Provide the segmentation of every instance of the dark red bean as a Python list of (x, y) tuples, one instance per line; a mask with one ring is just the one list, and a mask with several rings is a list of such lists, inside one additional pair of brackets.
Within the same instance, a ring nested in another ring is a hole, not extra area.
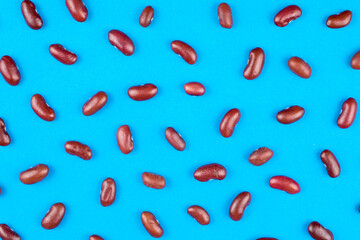
[(110, 30), (108, 34), (108, 38), (111, 45), (112, 45), (124, 54), (124, 55), (129, 56), (133, 54), (134, 52), (135, 47), (133, 41), (124, 33), (120, 31), (116, 30)]
[(213, 163), (214, 164), (209, 164), (199, 167), (194, 173), (194, 178), (199, 181), (204, 182), (211, 180), (223, 180), (226, 176), (227, 173), (225, 167), (219, 164)]
[(66, 5), (70, 13), (75, 20), (79, 22), (83, 22), (87, 19), (88, 13), (88, 11), (84, 4), (82, 0), (65, 0)]
[(90, 160), (92, 156), (92, 152), (90, 148), (86, 145), (76, 141), (69, 141), (65, 143), (65, 149), (68, 154), (77, 156), (83, 159), (84, 160)]
[(263, 67), (265, 59), (265, 55), (264, 51), (260, 48), (256, 48), (250, 51), (248, 62), (243, 74), (244, 76), (247, 80), (251, 80), (255, 79), (261, 74)]
[(97, 235), (93, 235), (89, 237), (89, 240), (105, 240), (103, 238)]
[(157, 87), (153, 84), (144, 84), (146, 85), (134, 86), (129, 88), (128, 90), (128, 94), (131, 99), (138, 101), (144, 101), (152, 98), (156, 95), (158, 91)]
[(174, 128), (170, 127), (168, 127), (165, 132), (165, 136), (167, 140), (175, 149), (179, 151), (183, 151), (185, 148), (186, 144), (182, 137), (181, 136)]
[(273, 151), (270, 149), (266, 147), (262, 147), (257, 149), (249, 156), (249, 162), (254, 165), (256, 166), (260, 166), (264, 164), (270, 160), (273, 156)]
[(50, 54), (56, 59), (62, 63), (67, 65), (71, 65), (75, 63), (77, 60), (77, 55), (69, 51), (59, 44), (52, 44), (51, 46), (50, 44), (49, 50)]
[(353, 123), (354, 122), (357, 110), (357, 103), (354, 98), (349, 98), (343, 103), (342, 108), (342, 109), (339, 116), (337, 120), (337, 125), (341, 128), (346, 128), (350, 127)]
[(330, 28), (341, 28), (347, 26), (350, 22), (352, 18), (352, 12), (348, 10), (347, 10), (338, 14), (332, 15), (327, 18), (326, 25)]
[(148, 27), (151, 23), (153, 19), (154, 15), (154, 10), (151, 6), (147, 6), (142, 12), (139, 19), (139, 22), (142, 27)]
[(45, 216), (42, 221), (41, 224), (44, 229), (53, 229), (57, 227), (61, 222), (65, 214), (65, 205), (62, 203), (55, 203), (57, 204), (52, 205), (50, 209)]
[(196, 96), (200, 96), (204, 95), (205, 91), (205, 88), (201, 83), (197, 82), (189, 82), (184, 85), (184, 89), (187, 94), (189, 95)]
[(273, 238), (263, 237), (265, 238), (259, 238), (256, 240), (277, 240), (279, 239)]
[(335, 240), (331, 231), (325, 228), (319, 223), (315, 221), (313, 222), (311, 222), (308, 227), (308, 231), (311, 237), (316, 240)]
[(100, 202), (102, 206), (106, 207), (112, 205), (115, 200), (116, 194), (116, 185), (115, 181), (111, 178), (108, 178), (103, 181), (101, 191), (100, 198)]
[(355, 54), (354, 55), (351, 60), (351, 63), (350, 64), (353, 69), (358, 70), (360, 69), (360, 51), (359, 51)]
[(0, 146), (6, 146), (10, 144), (11, 143), (11, 139), (8, 133), (7, 134), (5, 123), (1, 117), (0, 119)]
[(228, 28), (228, 29), (232, 28), (233, 23), (232, 14), (230, 6), (226, 3), (220, 3), (218, 7), (218, 17), (220, 24), (223, 28)]
[(326, 168), (329, 176), (333, 178), (335, 178), (339, 176), (340, 174), (340, 166), (336, 158), (333, 153), (329, 150), (325, 150), (321, 153), (320, 157)]
[(158, 189), (162, 189), (165, 187), (166, 183), (165, 178), (160, 175), (155, 174), (147, 172), (144, 172), (142, 175), (142, 180), (144, 185), (151, 188)]
[(270, 179), (269, 183), (272, 188), (278, 189), (286, 192), (290, 194), (294, 194), (299, 193), (301, 189), (300, 188), (299, 184), (297, 182), (290, 178), (285, 176), (275, 176)]
[(176, 40), (171, 43), (171, 47), (173, 51), (184, 59), (187, 63), (192, 65), (193, 64), (195, 63), (197, 59), (197, 55), (195, 51), (192, 47), (185, 43), (181, 41)]
[(100, 91), (97, 93), (88, 100), (83, 106), (82, 111), (85, 116), (89, 116), (94, 114), (102, 108), (104, 107), (107, 102), (107, 100), (108, 98), (106, 93), (102, 91)]
[(283, 124), (290, 124), (295, 122), (302, 118), (305, 112), (304, 108), (303, 108), (299, 106), (292, 106), (290, 107), (285, 109), (279, 112), (278, 113), (276, 117), (278, 121), (279, 122)]
[(49, 171), (49, 167), (47, 165), (43, 164), (39, 164), (26, 170), (22, 172), (21, 172), (19, 177), (21, 182), (25, 184), (33, 184), (41, 181), (47, 176)]
[(129, 126), (125, 125), (121, 126), (120, 126), (117, 132), (117, 139), (118, 145), (122, 153), (127, 154), (128, 154), (132, 151), (134, 146), (133, 141), (133, 140)]
[(7, 225), (5, 224), (0, 224), (0, 238), (3, 240), (21, 240), (21, 237), (12, 229)]
[(43, 25), (43, 21), (39, 14), (38, 13), (34, 4), (34, 3), (29, 0), (24, 0), (21, 4), (21, 10), (25, 20), (28, 26), (33, 29), (36, 30), (40, 29)]
[(31, 106), (34, 112), (42, 119), (46, 121), (53, 121), (55, 118), (55, 113), (53, 109), (49, 107), (44, 98), (39, 94), (35, 94), (31, 99)]
[(1, 73), (3, 77), (10, 85), (15, 86), (19, 84), (21, 77), (19, 70), (14, 61), (10, 56), (3, 56), (0, 60), (0, 73)]
[(229, 214), (232, 220), (237, 221), (239, 221), (242, 217), (245, 210), (250, 203), (251, 201), (251, 194), (248, 192), (243, 192), (236, 196), (231, 205), (229, 210)]
[(152, 237), (159, 238), (163, 235), (163, 230), (154, 215), (150, 212), (144, 211), (141, 215), (141, 220), (143, 225), (147, 231)]
[(195, 205), (191, 206), (187, 209), (188, 214), (191, 216), (198, 222), (202, 225), (208, 225), (210, 222), (210, 217), (206, 210), (203, 208), (199, 206)]
[(236, 108), (232, 108), (234, 109), (229, 110), (224, 116), (220, 124), (220, 132), (222, 136), (227, 138), (231, 136), (232, 136), (234, 129), (236, 125), (240, 119), (241, 115), (240, 111)]
[(275, 25), (279, 27), (283, 27), (287, 26), (290, 22), (298, 18), (302, 15), (302, 11), (301, 10), (298, 6), (294, 5), (291, 5), (286, 7), (276, 14), (274, 21)]
[(291, 57), (288, 61), (288, 65), (291, 71), (300, 77), (305, 78), (310, 78), (312, 70), (311, 69), (311, 68), (305, 61), (298, 57)]

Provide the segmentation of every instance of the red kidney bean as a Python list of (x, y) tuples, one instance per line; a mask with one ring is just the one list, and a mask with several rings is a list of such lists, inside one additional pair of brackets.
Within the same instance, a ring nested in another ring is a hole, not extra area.
[(123, 126), (120, 126), (117, 132), (117, 139), (118, 145), (122, 153), (127, 154), (128, 154), (132, 151), (134, 146), (133, 141), (133, 140), (129, 126), (125, 125), (121, 125)]
[(65, 149), (68, 154), (77, 156), (83, 159), (84, 160), (90, 160), (92, 156), (92, 152), (90, 148), (86, 145), (76, 141), (69, 141), (65, 143)]
[(41, 181), (47, 176), (49, 171), (49, 167), (47, 165), (43, 164), (39, 164), (26, 170), (22, 172), (21, 172), (19, 177), (21, 182), (25, 184), (33, 184)]
[(141, 215), (141, 220), (143, 225), (147, 231), (152, 237), (159, 238), (163, 235), (163, 230), (154, 215), (150, 212), (144, 211)]
[(198, 222), (202, 225), (208, 225), (210, 222), (210, 217), (206, 210), (203, 208), (199, 206), (195, 205), (191, 206), (187, 209), (188, 214), (191, 216)]
[(166, 183), (165, 178), (160, 175), (155, 174), (147, 172), (144, 172), (142, 175), (142, 180), (144, 185), (151, 188), (158, 189), (162, 189), (165, 187)]
[(66, 5), (70, 13), (75, 20), (79, 22), (83, 22), (87, 19), (88, 13), (88, 11), (84, 4), (82, 0), (65, 0)]
[(259, 238), (256, 240), (277, 240), (279, 239), (273, 238), (269, 238), (265, 237), (263, 238)]
[(357, 110), (357, 104), (354, 98), (349, 98), (343, 103), (342, 108), (342, 109), (339, 116), (337, 120), (337, 125), (341, 128), (346, 128), (350, 127), (353, 123), (354, 122)]
[(133, 54), (134, 52), (135, 47), (133, 41), (124, 33), (120, 31), (116, 30), (110, 30), (108, 34), (108, 38), (111, 45), (112, 45), (124, 54), (124, 55), (129, 56)]
[(6, 130), (5, 124), (2, 118), (0, 118), (0, 146), (6, 146), (10, 144), (11, 143), (11, 139), (9, 135)]
[(220, 24), (223, 28), (228, 28), (228, 29), (232, 28), (233, 23), (232, 14), (230, 6), (226, 3), (220, 3), (218, 7), (218, 17)]
[(185, 43), (181, 41), (176, 40), (171, 43), (171, 47), (174, 52), (182, 57), (187, 63), (192, 65), (193, 64), (195, 63), (197, 59), (197, 55), (195, 51), (192, 47)]
[(265, 55), (264, 51), (260, 48), (256, 48), (252, 50), (251, 51), (249, 55), (249, 59), (246, 67), (243, 74), (244, 76), (247, 80), (251, 80), (255, 79), (261, 74), (263, 67), (265, 59)]
[(38, 13), (34, 4), (34, 3), (29, 0), (24, 0), (21, 4), (21, 10), (25, 20), (28, 26), (33, 29), (36, 30), (40, 29), (43, 25), (43, 21), (39, 14)]
[(251, 199), (251, 194), (248, 192), (243, 192), (236, 196), (231, 205), (229, 210), (229, 214), (232, 220), (237, 221), (239, 221), (242, 217), (245, 210), (250, 203)]
[(93, 235), (89, 237), (89, 240), (105, 240), (103, 238), (97, 235)]
[(283, 27), (287, 26), (290, 22), (298, 18), (302, 15), (302, 11), (301, 10), (298, 6), (294, 5), (291, 5), (286, 7), (277, 13), (274, 19), (274, 21), (275, 25), (279, 27)]
[(355, 54), (354, 55), (351, 60), (351, 63), (350, 64), (353, 69), (358, 70), (360, 69), (360, 51), (359, 51)]
[(21, 240), (21, 237), (12, 229), (9, 226), (5, 224), (0, 224), (0, 238), (4, 240)]
[(142, 27), (148, 27), (151, 23), (153, 19), (154, 15), (154, 10), (151, 6), (147, 6), (142, 12), (139, 19), (139, 22)]
[(295, 122), (302, 118), (305, 112), (304, 108), (303, 108), (299, 106), (292, 106), (290, 107), (280, 111), (277, 115), (276, 117), (278, 121), (279, 122), (283, 124), (290, 124)]
[(315, 221), (313, 222), (311, 222), (308, 227), (308, 231), (311, 237), (316, 240), (335, 240), (331, 231), (325, 228), (319, 223)]
[(184, 89), (187, 94), (189, 95), (196, 96), (200, 96), (204, 95), (205, 91), (205, 88), (201, 83), (197, 82), (189, 82), (184, 85)]
[(339, 176), (340, 174), (340, 166), (336, 158), (333, 153), (329, 150), (325, 150), (321, 153), (320, 157), (326, 168), (329, 176), (333, 178), (335, 178)]
[(199, 181), (204, 182), (215, 179), (218, 180), (223, 180), (226, 176), (227, 173), (225, 167), (219, 164), (213, 163), (214, 164), (209, 164), (199, 167), (194, 173), (194, 178)]
[(49, 50), (50, 54), (56, 59), (62, 63), (67, 65), (71, 65), (75, 63), (77, 60), (77, 55), (69, 51), (59, 44), (52, 44), (51, 46), (50, 44)]
[(257, 149), (249, 156), (249, 162), (254, 165), (256, 166), (260, 166), (264, 164), (270, 160), (273, 156), (273, 151), (270, 149), (266, 147), (262, 147)]
[(103, 181), (101, 191), (100, 198), (100, 202), (102, 206), (106, 207), (112, 205), (115, 200), (116, 194), (116, 185), (115, 181), (111, 178), (108, 178)]
[(270, 186), (270, 187), (284, 191), (290, 194), (295, 194), (300, 192), (300, 187), (298, 183), (292, 179), (288, 177), (284, 176), (275, 176), (271, 178), (269, 182)]
[(338, 14), (332, 15), (327, 18), (326, 25), (330, 28), (341, 28), (347, 26), (350, 22), (352, 18), (352, 12), (348, 10), (347, 10)]
[(34, 112), (42, 119), (46, 121), (53, 121), (55, 118), (55, 113), (53, 109), (49, 107), (44, 98), (39, 94), (35, 94), (31, 99), (31, 106)]
[(85, 116), (89, 116), (94, 114), (102, 108), (104, 107), (107, 102), (107, 100), (108, 98), (106, 93), (102, 91), (100, 91), (97, 93), (88, 100), (83, 106), (82, 111)]
[(311, 68), (305, 61), (298, 57), (291, 57), (288, 61), (288, 65), (291, 71), (300, 77), (305, 78), (310, 78), (312, 70), (311, 69)]
[(15, 86), (19, 84), (21, 77), (19, 70), (14, 61), (10, 56), (3, 56), (0, 60), (0, 73), (1, 73), (3, 77), (10, 85)]
[(144, 101), (152, 98), (156, 95), (158, 91), (157, 87), (153, 84), (144, 84), (146, 85), (134, 86), (129, 88), (128, 90), (128, 94), (131, 99), (138, 101)]
[(44, 229), (53, 229), (57, 227), (61, 222), (65, 214), (65, 205), (62, 203), (55, 203), (57, 204), (52, 205), (50, 209), (45, 216), (42, 221), (41, 224)]
[(240, 111), (236, 108), (232, 108), (234, 109), (229, 110), (224, 116), (220, 124), (220, 132), (222, 136), (227, 138), (231, 136), (232, 136), (234, 129), (236, 125), (240, 119), (241, 115)]
[(165, 132), (165, 136), (167, 140), (175, 149), (179, 151), (183, 151), (185, 148), (186, 144), (185, 142), (179, 133), (177, 133), (175, 129), (171, 127), (168, 127)]

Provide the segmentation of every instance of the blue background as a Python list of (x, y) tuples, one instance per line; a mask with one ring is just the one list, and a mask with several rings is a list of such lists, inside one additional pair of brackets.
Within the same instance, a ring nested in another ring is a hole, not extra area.
[[(355, 0), (334, 0), (272, 1), (260, 0), (244, 1), (228, 0), (233, 12), (234, 25), (231, 30), (220, 27), (217, 17), (218, 1), (209, 0), (145, 1), (85, 0), (89, 13), (87, 21), (81, 24), (72, 18), (63, 1), (34, 0), (38, 10), (44, 21), (43, 29), (36, 31), (27, 27), (20, 10), (21, 0), (8, 1), (2, 0), (0, 6), (0, 55), (11, 55), (19, 67), (22, 77), (20, 84), (14, 88), (0, 78), (0, 115), (4, 120), (12, 140), (11, 145), (0, 148), (0, 221), (14, 228), (24, 240), (41, 239), (86, 239), (94, 233), (106, 239), (153, 239), (141, 225), (140, 214), (145, 210), (153, 212), (164, 229), (163, 239), (239, 239), (250, 240), (266, 236), (281, 239), (311, 239), (307, 231), (308, 224), (315, 219), (331, 230), (337, 240), (357, 239), (360, 235), (360, 215), (357, 209), (360, 202), (360, 154), (359, 150), (360, 116), (349, 129), (341, 129), (335, 124), (343, 102), (350, 96), (360, 101), (360, 71), (353, 70), (349, 65), (352, 55), (360, 49), (360, 3)], [(242, 76), (250, 50), (256, 47), (264, 48), (266, 58), (263, 72), (257, 80), (249, 81)], [(193, 172), (199, 166), (214, 162), (222, 164), (228, 169), (228, 175), (223, 181), (199, 182), (193, 178)], [(135, 53), (128, 58), (109, 44), (107, 36), (110, 29), (123, 30), (135, 43)], [(39, 223), (52, 204), (63, 201), (67, 208), (63, 222), (55, 230), (44, 230)], [(40, 163), (48, 164), (51, 172), (43, 182), (28, 186), (19, 181), (19, 172)], [(30, 106), (31, 95), (41, 93), (57, 114), (54, 122), (45, 122), (35, 115)], [(233, 198), (243, 190), (252, 193), (252, 202), (239, 222), (231, 221), (228, 211)], [(298, 181), (302, 189), (299, 194), (291, 195), (269, 187), (268, 182), (273, 175), (286, 175)], [(232, 137), (225, 139), (220, 134), (218, 128), (224, 114), (233, 107), (239, 108), (242, 115)], [(304, 14), (284, 28), (276, 27), (273, 22), (275, 14), (289, 4), (299, 4)], [(129, 86), (152, 83), (158, 86), (158, 95), (149, 101), (135, 102), (127, 96)], [(100, 89), (110, 96), (107, 105), (95, 115), (87, 117), (82, 114), (82, 105)], [(70, 67), (62, 64), (49, 55), (48, 46), (58, 42), (78, 55), (78, 62)], [(293, 125), (281, 125), (275, 118), (277, 112), (292, 105), (300, 105), (306, 109), (304, 117)], [(128, 124), (132, 131), (135, 146), (133, 152), (127, 155), (122, 154), (117, 146), (116, 131), (122, 124)], [(198, 59), (194, 65), (188, 64), (171, 51), (170, 44), (174, 40), (183, 40), (197, 51)], [(101, 206), (99, 198), (102, 181), (110, 176), (117, 182), (117, 196), (113, 205), (106, 208)], [(67, 154), (64, 149), (64, 143), (70, 140), (81, 141), (93, 149), (93, 157), (89, 162)], [(340, 176), (335, 179), (329, 177), (319, 157), (323, 149), (330, 149), (337, 157), (342, 168)], [(310, 79), (299, 78), (288, 69), (287, 60), (293, 56), (299, 56), (309, 63), (313, 71)], [(344, 29), (329, 29), (325, 24), (327, 16), (346, 10), (353, 10), (353, 21)], [(252, 166), (247, 159), (252, 150), (265, 145), (274, 151), (274, 157), (262, 167)], [(141, 175), (144, 171), (157, 173), (166, 177), (167, 185), (163, 190), (149, 189), (142, 184)], [(184, 152), (178, 152), (165, 140), (164, 131), (169, 126), (174, 127), (188, 143)], [(186, 213), (187, 208), (194, 203), (203, 206), (211, 215), (211, 223), (205, 227), (199, 224)], [(201, 97), (193, 97), (184, 93), (183, 84), (197, 80), (206, 86), (206, 94)], [(146, 5), (152, 5), (155, 10), (154, 20), (148, 28), (141, 27), (137, 21), (141, 12)]]

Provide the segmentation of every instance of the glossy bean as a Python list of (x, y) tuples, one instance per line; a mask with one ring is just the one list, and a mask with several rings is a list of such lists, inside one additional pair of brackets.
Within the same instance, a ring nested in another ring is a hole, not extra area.
[(121, 126), (120, 126), (117, 132), (117, 139), (118, 145), (122, 153), (127, 154), (128, 154), (132, 151), (134, 147), (132, 135), (130, 129), (128, 125), (123, 125)]
[(100, 202), (102, 206), (106, 207), (112, 205), (115, 200), (116, 194), (116, 185), (115, 181), (111, 178), (108, 178), (103, 181), (100, 196)]
[(77, 55), (69, 51), (59, 44), (53, 44), (49, 46), (49, 51), (52, 56), (60, 62), (66, 65), (70, 65), (74, 64), (77, 60)]
[(256, 48), (250, 51), (248, 62), (243, 74), (244, 76), (247, 80), (251, 80), (255, 79), (261, 74), (263, 67), (265, 59), (265, 55), (264, 51), (260, 48)]
[(248, 192), (243, 192), (236, 196), (231, 205), (229, 210), (229, 214), (232, 220), (237, 221), (239, 221), (242, 217), (244, 213), (245, 210), (250, 203), (251, 201), (251, 194)]
[(337, 125), (341, 128), (346, 128), (350, 127), (353, 123), (355, 119), (357, 110), (357, 104), (356, 100), (352, 98), (349, 98), (343, 103), (342, 108), (342, 109), (339, 116), (337, 120)]
[(311, 69), (311, 68), (305, 61), (298, 57), (291, 57), (288, 61), (288, 66), (292, 72), (299, 76), (299, 77), (306, 78), (310, 78), (312, 70)]
[(108, 34), (108, 38), (111, 45), (112, 45), (124, 54), (124, 55), (129, 56), (133, 54), (134, 52), (135, 47), (133, 41), (124, 33), (120, 31), (116, 30), (110, 30)]
[(203, 208), (199, 206), (195, 205), (191, 206), (187, 209), (188, 214), (193, 217), (196, 221), (202, 225), (208, 225), (210, 222), (210, 217), (206, 210)]
[(257, 149), (249, 156), (249, 162), (254, 165), (256, 166), (260, 166), (264, 164), (270, 160), (273, 156), (273, 151), (270, 149), (266, 147), (262, 147)]
[(128, 94), (131, 99), (138, 101), (144, 101), (152, 98), (156, 95), (158, 91), (157, 87), (153, 84), (145, 84), (143, 85), (130, 87), (128, 90)]
[(271, 178), (269, 182), (270, 186), (270, 187), (284, 191), (290, 194), (294, 194), (299, 193), (301, 189), (300, 188), (299, 184), (297, 182), (290, 178), (285, 176), (275, 176)]
[(85, 116), (89, 116), (94, 114), (102, 108), (104, 107), (107, 102), (107, 100), (108, 98), (106, 93), (102, 91), (100, 91), (97, 93), (88, 100), (83, 106), (82, 111)]
[(360, 51), (358, 51), (358, 52), (354, 54), (351, 60), (350, 64), (353, 69), (358, 70), (360, 69)]
[(86, 145), (76, 141), (69, 141), (65, 143), (65, 149), (68, 154), (73, 155), (74, 155), (83, 159), (84, 160), (90, 160), (92, 156), (92, 152), (90, 148)]
[(5, 224), (0, 224), (0, 238), (3, 240), (21, 240), (21, 237), (12, 229), (7, 225)]
[(33, 29), (36, 30), (40, 29), (43, 25), (43, 21), (39, 14), (38, 13), (34, 4), (34, 3), (29, 0), (24, 0), (21, 4), (21, 10), (24, 18), (28, 26)]
[(31, 106), (34, 112), (42, 119), (46, 121), (53, 121), (55, 118), (55, 113), (53, 109), (49, 107), (44, 98), (39, 94), (35, 94), (31, 99)]
[(224, 28), (228, 28), (228, 29), (232, 28), (233, 23), (232, 14), (230, 6), (226, 3), (220, 3), (218, 7), (218, 17), (220, 25)]
[(167, 140), (175, 149), (179, 151), (183, 151), (185, 148), (186, 144), (182, 137), (181, 136), (174, 128), (170, 127), (168, 127), (165, 132), (165, 136)]
[(209, 164), (199, 167), (194, 173), (194, 178), (199, 181), (204, 182), (211, 180), (223, 180), (226, 176), (227, 172), (225, 167), (221, 165), (216, 163), (211, 163), (213, 164)]
[(79, 22), (83, 22), (87, 19), (88, 13), (88, 11), (84, 4), (82, 0), (65, 0), (66, 5), (70, 13), (75, 20)]
[(89, 240), (105, 240), (103, 238), (97, 235), (93, 235), (89, 237)]
[(290, 124), (295, 122), (302, 118), (305, 112), (304, 108), (303, 108), (299, 106), (292, 106), (290, 107), (280, 111), (277, 115), (276, 117), (278, 122), (282, 123), (283, 124)]
[(62, 203), (57, 203), (53, 205), (52, 205), (50, 209), (46, 214), (41, 223), (42, 227), (45, 229), (53, 229), (57, 227), (61, 222), (65, 214), (65, 205)]
[(219, 127), (221, 135), (226, 138), (231, 137), (235, 128), (235, 127), (240, 119), (241, 115), (240, 111), (236, 108), (232, 108), (234, 109), (229, 110), (224, 116), (220, 124), (220, 127)]
[(308, 227), (308, 231), (311, 237), (316, 240), (335, 240), (331, 231), (325, 228), (319, 223), (315, 221), (313, 222), (311, 222)]
[(347, 10), (338, 14), (332, 15), (327, 18), (326, 25), (330, 28), (341, 28), (347, 26), (350, 22), (352, 18), (352, 12), (348, 10)]
[(6, 129), (5, 123), (1, 117), (0, 120), (0, 146), (6, 146), (10, 144), (11, 143), (11, 139)]
[(184, 85), (184, 89), (187, 94), (189, 95), (196, 96), (200, 96), (204, 95), (205, 91), (205, 88), (201, 83), (197, 82), (189, 82)]
[(335, 178), (339, 176), (341, 171), (340, 166), (334, 154), (329, 150), (325, 150), (321, 153), (320, 157), (325, 166), (329, 176), (333, 178)]
[(287, 26), (290, 22), (298, 18), (302, 15), (302, 11), (301, 10), (298, 6), (294, 5), (291, 5), (286, 7), (277, 13), (274, 19), (274, 21), (275, 25), (279, 27), (283, 27)]
[(154, 15), (154, 9), (150, 6), (146, 6), (148, 7), (145, 7), (140, 16), (139, 21), (140, 25), (143, 27), (148, 27), (151, 23), (153, 19)]
[(141, 220), (143, 225), (147, 231), (152, 237), (159, 238), (163, 235), (163, 230), (159, 223), (155, 217), (151, 212), (144, 211), (141, 215)]
[(194, 49), (190, 46), (184, 42), (176, 40), (176, 41), (171, 42), (171, 47), (173, 51), (184, 59), (187, 63), (192, 65), (193, 64), (195, 63), (197, 59), (197, 55)]
[(3, 56), (0, 60), (0, 72), (5, 80), (11, 85), (14, 86), (18, 85), (20, 81), (21, 77), (19, 70), (16, 64), (13, 59), (9, 56)]
[(21, 172), (19, 177), (21, 182), (25, 184), (33, 184), (41, 181), (47, 176), (49, 171), (49, 167), (47, 165), (43, 164), (39, 164), (26, 170), (22, 172)]
[(158, 189), (162, 189), (165, 187), (166, 183), (165, 178), (160, 175), (155, 174), (147, 172), (144, 172), (142, 175), (142, 180), (144, 185), (151, 188)]

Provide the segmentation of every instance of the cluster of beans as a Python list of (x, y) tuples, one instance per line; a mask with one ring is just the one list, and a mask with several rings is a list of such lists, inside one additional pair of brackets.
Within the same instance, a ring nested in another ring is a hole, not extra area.
[[(261, 73), (265, 59), (264, 51), (260, 48), (255, 48), (250, 53), (248, 62), (243, 74), (246, 79), (251, 80), (257, 78)], [(227, 173), (225, 167), (215, 162), (198, 168), (194, 174), (194, 178), (199, 181), (204, 182), (211, 180), (221, 180), (225, 178)], [(125, 55), (129, 56), (133, 54), (135, 47), (131, 39), (124, 33), (118, 30), (111, 30), (108, 34), (109, 42)], [(20, 81), (20, 73), (13, 59), (9, 56), (3, 56), (0, 61), (0, 71), (5, 80), (11, 85), (16, 86)], [(230, 219), (239, 222), (251, 200), (251, 194), (247, 192), (242, 192), (236, 196), (231, 205), (229, 211)], [(43, 180), (48, 174), (50, 168), (42, 163), (20, 173), (19, 178), (23, 184), (33, 184)], [(42, 227), (46, 229), (56, 228), (61, 222), (65, 213), (65, 207), (63, 203), (55, 203), (46, 214), (41, 223)], [(357, 107), (355, 99), (349, 98), (343, 104), (337, 123), (340, 128), (347, 128), (351, 126), (355, 118)], [(43, 21), (32, 2), (28, 0), (24, 0), (21, 5), (21, 10), (28, 26), (36, 30), (42, 27)], [(54, 121), (55, 113), (40, 94), (36, 94), (31, 99), (31, 107), (40, 118), (46, 121)], [(221, 135), (226, 138), (231, 137), (241, 115), (239, 110), (235, 108), (228, 111), (223, 118), (219, 127)], [(291, 5), (278, 12), (273, 20), (277, 27), (286, 27), (291, 21), (300, 17), (303, 11), (297, 6)], [(155, 85), (149, 83), (144, 85), (129, 87), (128, 94), (131, 99), (138, 101), (144, 101), (152, 98), (156, 95), (158, 90)], [(270, 187), (282, 190), (290, 194), (300, 193), (300, 186), (296, 181), (286, 176), (273, 176), (269, 182)], [(88, 100), (83, 106), (82, 112), (86, 117), (94, 114), (107, 104), (107, 93), (100, 91)], [(117, 130), (117, 142), (122, 153), (127, 154), (131, 153), (134, 146), (130, 128), (125, 124)], [(67, 50), (61, 44), (54, 44), (49, 47), (50, 54), (61, 63), (69, 65), (77, 62), (77, 55)], [(103, 207), (109, 206), (114, 202), (116, 195), (116, 184), (112, 178), (108, 178), (103, 181), (100, 196), (100, 202)], [(276, 117), (281, 124), (291, 124), (301, 119), (305, 112), (304, 108), (297, 106), (292, 106), (279, 112)], [(145, 228), (151, 236), (158, 238), (163, 235), (163, 230), (156, 218), (151, 212), (144, 211), (141, 215), (141, 220)], [(190, 64), (194, 64), (197, 59), (196, 51), (187, 44), (178, 40), (171, 43), (172, 50)], [(89, 161), (92, 157), (92, 151), (88, 146), (76, 141), (68, 141), (65, 145), (65, 152)], [(334, 154), (328, 150), (324, 150), (319, 157), (325, 166), (329, 176), (333, 178), (338, 177), (340, 173), (340, 166)], [(82, 0), (65, 0), (66, 5), (75, 21), (84, 22), (87, 18), (88, 12)], [(311, 74), (311, 68), (305, 61), (298, 57), (291, 57), (288, 62), (289, 68), (297, 75), (303, 78), (309, 78)], [(345, 11), (335, 15), (329, 16), (325, 24), (330, 28), (341, 28), (346, 26), (350, 23), (352, 16), (351, 11)], [(249, 157), (249, 162), (256, 166), (261, 166), (271, 159), (274, 151), (266, 147), (261, 147), (253, 152)], [(333, 240), (333, 233), (314, 220), (308, 227), (309, 234), (316, 240)], [(177, 151), (184, 151), (186, 143), (178, 132), (172, 127), (168, 127), (165, 132), (166, 139)], [(230, 6), (222, 2), (218, 7), (218, 16), (221, 27), (232, 29), (232, 15)], [(164, 177), (153, 173), (144, 172), (142, 176), (143, 182), (147, 187), (158, 189), (164, 188), (166, 184)], [(202, 225), (210, 224), (210, 216), (204, 208), (195, 205), (188, 208), (188, 213)], [(201, 83), (195, 82), (185, 84), (184, 89), (187, 94), (194, 96), (202, 96), (205, 92), (205, 88)], [(4, 240), (20, 240), (20, 236), (6, 224), (0, 224), (0, 237)], [(151, 6), (147, 6), (140, 15), (139, 22), (142, 27), (148, 27), (154, 16), (154, 10)], [(0, 117), (0, 146), (8, 146), (12, 140), (6, 130), (4, 121)], [(350, 64), (353, 69), (360, 69), (360, 51), (353, 56)], [(91, 235), (89, 240), (99, 240), (104, 239), (97, 235)], [(273, 240), (276, 238), (260, 238), (258, 240)]]

